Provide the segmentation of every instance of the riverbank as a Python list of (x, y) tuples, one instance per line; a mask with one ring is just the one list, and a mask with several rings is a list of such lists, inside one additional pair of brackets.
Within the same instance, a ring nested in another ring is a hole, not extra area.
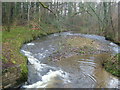
[(118, 76), (116, 77), (120, 78), (120, 68), (119, 70), (120, 64), (120, 53), (118, 54), (117, 54), (108, 58), (107, 60), (103, 62), (103, 66), (105, 69), (105, 70), (109, 72), (115, 76)]
[[(12, 27), (10, 32), (4, 31), (2, 31), (2, 67), (3, 79), (7, 80), (5, 84), (4, 82), (3, 89), (6, 86), (10, 87), (11, 86), (15, 86), (11, 83), (15, 81), (10, 81), (9, 77), (10, 78), (12, 78), (11, 76), (15, 74), (16, 68), (19, 67), (20, 74), (18, 78), (18, 75), (17, 78), (16, 77), (12, 77), (14, 78), (18, 79), (17, 80), (17, 83), (13, 83), (16, 85), (26, 81), (27, 79), (27, 72), (28, 74), (27, 65), (27, 58), (20, 53), (20, 49), (22, 45), (31, 41), (37, 38), (38, 37), (44, 36), (52, 33), (58, 32), (55, 27), (50, 26), (46, 26), (46, 28), (39, 30), (35, 30), (27, 28), (29, 27), (14, 26)], [(6, 74), (11, 74), (12, 72), (12, 75), (8, 75)], [(13, 69), (13, 71), (10, 70)], [(11, 84), (9, 85), (6, 84)], [(17, 72), (18, 74), (18, 71)]]

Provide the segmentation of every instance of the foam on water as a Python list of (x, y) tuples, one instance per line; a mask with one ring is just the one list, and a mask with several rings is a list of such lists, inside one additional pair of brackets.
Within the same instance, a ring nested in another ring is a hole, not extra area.
[[(54, 82), (59, 79), (60, 80), (62, 81), (63, 80), (63, 81), (62, 85), (63, 84), (70, 82), (71, 81), (66, 80), (65, 78), (69, 77), (61, 70), (56, 71), (52, 71), (50, 70), (46, 75), (42, 76), (42, 80), (35, 83), (31, 85), (24, 85), (23, 88), (42, 88), (49, 87), (50, 83), (51, 84), (55, 85), (53, 84), (57, 82)], [(64, 78), (65, 79), (63, 79), (63, 78)]]
[(120, 47), (114, 43), (112, 42), (110, 42), (110, 45), (114, 52), (119, 53), (120, 53)]
[(24, 50), (20, 50), (28, 57), (28, 63), (29, 61), (28, 68), (28, 72), (29, 70), (28, 75), (28, 81), (29, 85), (25, 85), (21, 88), (41, 88), (50, 87), (48, 86), (54, 87), (54, 83), (56, 85), (57, 82), (55, 81), (60, 81), (62, 82), (57, 84), (61, 84), (64, 85), (66, 83), (70, 83), (69, 76), (69, 74), (65, 72), (60, 69), (57, 69), (48, 65), (42, 63), (37, 59), (32, 56), (32, 53)]
[(109, 81), (108, 85), (108, 88), (118, 88), (119, 83), (118, 79), (114, 78), (110, 79), (109, 79), (108, 83)]
[(30, 45), (36, 45), (33, 43), (28, 43), (27, 45), (29, 46)]

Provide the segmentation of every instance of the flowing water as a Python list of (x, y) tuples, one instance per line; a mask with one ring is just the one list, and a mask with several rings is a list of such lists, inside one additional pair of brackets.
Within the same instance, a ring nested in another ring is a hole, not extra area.
[[(115, 44), (109, 41), (106, 41), (104, 37), (95, 35), (91, 35), (83, 34), (68, 32), (61, 32), (63, 33), (58, 33), (50, 35), (45, 37), (39, 38), (38, 39), (33, 41), (30, 43), (23, 45), (21, 51), (28, 59), (28, 77), (27, 84), (23, 85), (22, 88), (69, 88), (118, 88), (119, 81), (117, 77), (115, 77), (109, 73), (105, 71), (101, 64), (102, 61), (106, 59), (112, 54), (118, 53), (119, 51), (119, 47)], [(66, 39), (74, 37), (88, 38), (97, 42), (100, 43), (100, 47), (97, 52), (90, 54), (83, 54), (83, 55), (76, 52), (72, 52), (70, 51), (70, 47), (68, 44), (66, 47)]]

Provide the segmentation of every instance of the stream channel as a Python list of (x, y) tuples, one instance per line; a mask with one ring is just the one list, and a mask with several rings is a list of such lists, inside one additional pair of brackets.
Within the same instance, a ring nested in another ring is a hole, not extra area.
[(105, 40), (105, 37), (96, 35), (84, 34), (77, 33), (73, 32), (60, 32), (62, 33), (57, 33), (42, 37), (35, 40), (29, 43), (23, 45), (21, 49), (21, 53), (28, 57), (28, 79), (25, 85), (21, 87), (26, 89), (29, 88), (118, 88), (119, 80), (118, 78), (114, 76), (109, 73), (103, 68), (101, 63), (109, 57), (114, 54), (119, 53), (120, 49), (120, 47), (113, 43), (109, 41)]

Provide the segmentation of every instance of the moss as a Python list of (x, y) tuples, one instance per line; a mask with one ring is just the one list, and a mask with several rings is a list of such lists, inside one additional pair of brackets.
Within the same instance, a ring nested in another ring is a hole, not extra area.
[(86, 51), (82, 51), (82, 50), (78, 53), (84, 54), (85, 52)]
[(26, 63), (21, 64), (21, 73), (20, 78), (20, 82), (24, 82), (27, 81), (28, 72), (27, 63), (27, 57), (25, 55), (25, 58), (26, 62), (25, 60)]
[(107, 71), (116, 76), (120, 78), (120, 71), (119, 67), (120, 63), (120, 53), (118, 54), (117, 54), (113, 56), (112, 56), (105, 61), (104, 60), (103, 64), (106, 70)]
[(21, 70), (20, 77), (17, 81), (17, 84), (15, 85), (18, 85), (26, 81), (27, 81), (28, 71), (27, 65), (25, 64), (21, 64)]

